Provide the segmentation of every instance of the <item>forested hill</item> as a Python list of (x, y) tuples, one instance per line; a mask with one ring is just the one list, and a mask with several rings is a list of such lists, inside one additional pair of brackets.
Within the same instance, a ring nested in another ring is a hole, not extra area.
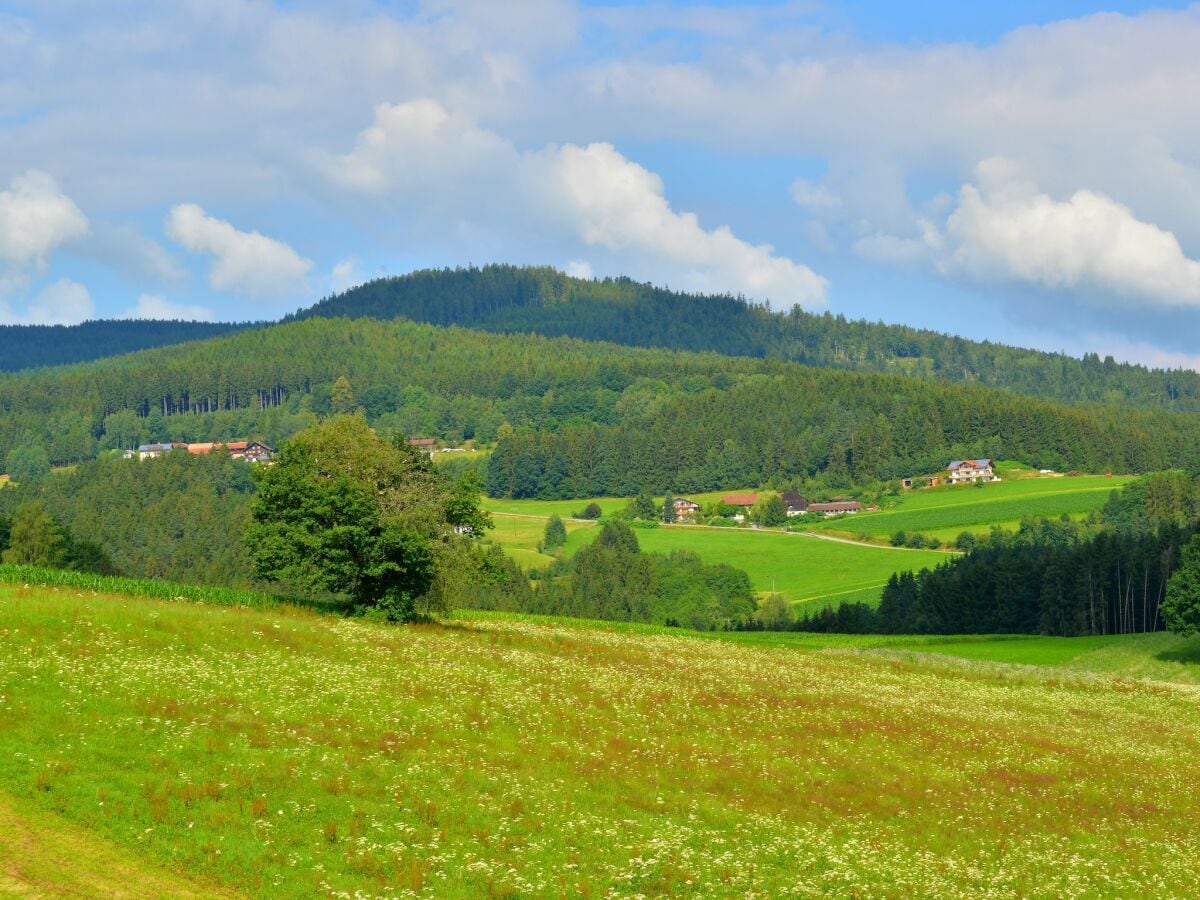
[(9, 371), (82, 362), (144, 349), (218, 336), (247, 327), (242, 324), (151, 320), (97, 320), (71, 326), (57, 325), (0, 325), (0, 370)]
[(1031, 396), (1073, 402), (1101, 402), (1185, 412), (1200, 412), (1200, 374), (1184, 370), (1154, 370), (1088, 354), (1083, 359), (960, 338), (904, 326), (848, 320), (841, 316), (811, 314), (799, 310), (777, 313), (735, 297), (684, 294), (622, 278), (597, 281), (573, 278), (552, 269), (490, 265), (481, 269), (427, 270), (371, 282), (325, 300), (292, 317), (337, 316), (391, 319), (399, 316), (439, 325), (455, 324), (495, 332), (521, 332), (599, 340), (635, 346), (714, 351), (724, 354), (778, 358), (816, 366), (901, 374), (956, 383), (973, 383), (1010, 389)]
[(523, 496), (587, 496), (651, 491), (717, 489), (819, 476), (836, 487), (940, 470), (953, 457), (1017, 458), (1053, 468), (1137, 472), (1177, 467), (1200, 469), (1200, 433), (1193, 416), (1107, 405), (1067, 406), (977, 386), (925, 382), (896, 376), (806, 367), (778, 360), (636, 348), (565, 338), (495, 334), (365, 318), (306, 320), (79, 365), (0, 375), (0, 456), (11, 462), (14, 449), (25, 462), (41, 454), (53, 465), (84, 460), (107, 448), (126, 448), (147, 440), (285, 439), (321, 415), (360, 409), (378, 429), (453, 440), (497, 441), (488, 480), (495, 492)]

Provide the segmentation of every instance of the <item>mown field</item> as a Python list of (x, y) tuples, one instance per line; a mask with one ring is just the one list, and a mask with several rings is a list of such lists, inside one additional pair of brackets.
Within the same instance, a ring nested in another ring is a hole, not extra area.
[[(211, 893), (205, 885), (267, 898), (324, 895), (521, 896), (607, 895), (1190, 896), (1200, 859), (1199, 694), (1191, 687), (859, 647), (836, 639), (812, 646), (761, 646), (636, 630), (476, 616), (457, 625), (393, 628), (298, 611), (216, 607), (17, 585), (0, 587), (0, 849), (8, 885), (48, 894), (56, 861), (79, 872), (75, 849), (150, 894)], [(107, 869), (77, 893), (106, 896)]]
[(943, 486), (906, 492), (895, 507), (836, 520), (821, 520), (812, 522), (814, 530), (839, 530), (885, 537), (899, 531), (918, 532), (950, 542), (961, 532), (986, 533), (995, 525), (1014, 531), (1023, 516), (1057, 518), (1063, 514), (1078, 517), (1103, 506), (1111, 492), (1134, 480), (1128, 476), (1078, 476), (1013, 479), (976, 487), (972, 485)]
[[(849, 599), (877, 603), (882, 587), (894, 572), (933, 567), (949, 558), (946, 552), (903, 550), (837, 542), (779, 531), (677, 526), (634, 530), (641, 547), (648, 552), (668, 553), (674, 550), (692, 550), (710, 564), (727, 563), (748, 572), (755, 590), (766, 593), (774, 589), (796, 603), (839, 601)], [(488, 535), (524, 566), (545, 567), (553, 558), (535, 550), (542, 537), (546, 519), (530, 515), (516, 516), (494, 513), (495, 529)], [(568, 540), (565, 550), (567, 557), (595, 538), (600, 529), (595, 523), (566, 520)]]

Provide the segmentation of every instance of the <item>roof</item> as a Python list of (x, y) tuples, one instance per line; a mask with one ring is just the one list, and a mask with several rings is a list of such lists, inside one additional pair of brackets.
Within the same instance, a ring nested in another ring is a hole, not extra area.
[(742, 494), (732, 494), (723, 496), (721, 502), (728, 505), (735, 506), (753, 506), (758, 500), (757, 494), (751, 493), (746, 493)]
[(799, 506), (805, 506), (809, 503), (806, 498), (794, 491), (781, 491), (779, 495), (784, 504), (790, 507)]
[(140, 445), (137, 448), (139, 452), (151, 452), (169, 450), (174, 449), (175, 445), (168, 443), (153, 443)]
[(674, 498), (674, 505), (678, 506), (683, 505), (699, 506), (696, 502), (690, 499), (680, 497), (682, 498)]
[(187, 449), (188, 453), (196, 455), (207, 454), (213, 450), (215, 445), (210, 442), (205, 442), (201, 443), (191, 443), (187, 445)]
[(809, 511), (844, 511), (861, 509), (861, 505), (859, 501), (833, 501), (835, 502), (817, 503), (813, 503), (808, 506)]
[(248, 441), (237, 441), (233, 442), (229, 442), (224, 445), (225, 449), (233, 452), (246, 450), (249, 445)]
[(990, 467), (992, 463), (992, 459), (976, 459), (972, 460), (955, 460), (951, 461), (947, 468), (953, 470), (963, 467), (968, 466), (976, 468), (981, 468)]
[(408, 439), (407, 444), (414, 446), (432, 446), (436, 444), (436, 439), (430, 438), (422, 438), (418, 439)]

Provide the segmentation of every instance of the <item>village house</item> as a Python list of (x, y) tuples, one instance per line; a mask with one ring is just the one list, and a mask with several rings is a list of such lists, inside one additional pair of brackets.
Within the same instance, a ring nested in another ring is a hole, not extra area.
[(726, 495), (721, 498), (721, 503), (727, 506), (738, 507), (741, 511), (732, 516), (734, 521), (741, 522), (745, 521), (746, 513), (757, 501), (759, 495), (752, 493), (746, 493), (742, 494), (734, 494)]
[(788, 518), (805, 514), (809, 507), (809, 503), (806, 498), (794, 491), (782, 491), (779, 495), (784, 504)]
[(137, 449), (137, 455), (140, 460), (151, 458), (156, 458), (167, 452), (178, 449), (186, 449), (188, 445), (180, 443), (153, 443), (147, 444), (139, 445)]
[(857, 514), (861, 509), (861, 504), (857, 501), (835, 501), (822, 503), (812, 503), (808, 505), (807, 511), (816, 514), (822, 514), (827, 517), (848, 514)]
[(437, 451), (436, 443), (436, 439), (432, 438), (415, 438), (407, 440), (407, 444), (427, 454), (432, 458)]
[(700, 510), (700, 505), (694, 501), (686, 498), (674, 498), (674, 513), (676, 520), (696, 518)]
[(952, 484), (987, 482), (999, 480), (994, 473), (992, 459), (975, 459), (973, 460), (957, 460), (950, 462), (948, 467), (949, 476), (948, 480)]

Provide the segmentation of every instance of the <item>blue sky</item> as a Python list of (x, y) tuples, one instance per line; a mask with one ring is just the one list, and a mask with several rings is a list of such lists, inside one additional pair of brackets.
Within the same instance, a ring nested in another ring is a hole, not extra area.
[(586, 276), (622, 274), (690, 290), (738, 292), (760, 300), (1077, 353), (1093, 351), (1157, 365), (1200, 367), (1200, 63), (1200, 8), (1184, 4), (1088, 3), (602, 3), (543, 0), (503, 4), (472, 0), (319, 3), (225, 0), (89, 5), (78, 0), (0, 2), (0, 321), (31, 322), (122, 316), (271, 319), (364, 279), (422, 267), (499, 261), (549, 263)]

